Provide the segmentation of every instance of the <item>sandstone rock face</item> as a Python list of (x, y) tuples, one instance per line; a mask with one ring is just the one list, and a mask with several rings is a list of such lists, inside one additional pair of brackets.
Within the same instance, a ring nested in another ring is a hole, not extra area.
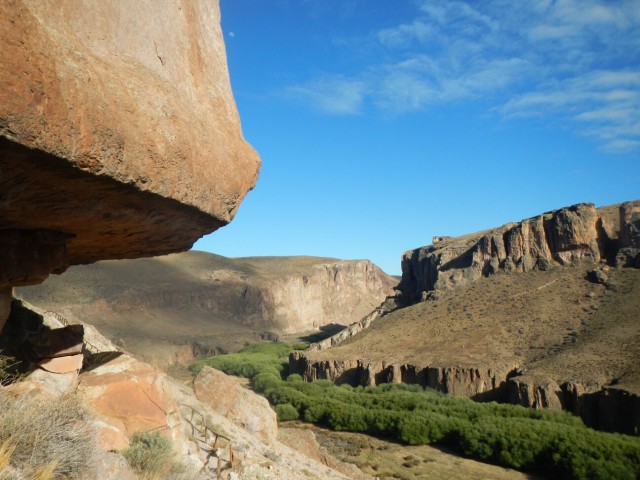
[(257, 395), (240, 385), (232, 378), (222, 372), (205, 366), (194, 380), (194, 390), (198, 400), (229, 419), (263, 441), (269, 443), (275, 440), (277, 435), (277, 420), (276, 415), (265, 398)]
[[(300, 453), (277, 440), (264, 440), (258, 435), (251, 434), (241, 423), (235, 423), (205, 402), (198, 400), (190, 388), (177, 380), (170, 379), (173, 395), (181, 408), (185, 434), (192, 440), (192, 448), (197, 443), (200, 447), (190, 449), (189, 453), (192, 457), (195, 449), (204, 467), (205, 478), (239, 479), (255, 479), (274, 480), (306, 478), (313, 480), (340, 479), (349, 480), (369, 478), (353, 467), (342, 473), (343, 469), (333, 465), (330, 458), (320, 461)], [(213, 451), (214, 457), (211, 456), (211, 446), (215, 441), (210, 432), (206, 441), (201, 426), (205, 424), (212, 428), (218, 436), (217, 446)], [(233, 450), (233, 461), (229, 462), (229, 448)], [(217, 470), (218, 458), (222, 466), (221, 475)], [(258, 395), (246, 389), (247, 396)], [(236, 382), (236, 387), (241, 388)]]
[(619, 249), (625, 252), (623, 263), (633, 264), (640, 249), (636, 246), (640, 238), (640, 200), (621, 204), (613, 216), (607, 209), (596, 209), (592, 203), (580, 204), (550, 212), (516, 223), (511, 223), (495, 229), (455, 238), (441, 237), (432, 245), (406, 252), (402, 259), (402, 280), (400, 287), (407, 303), (428, 299), (428, 292), (436, 290), (448, 290), (465, 283), (500, 272), (524, 272), (536, 269), (543, 270), (559, 265), (568, 265), (584, 260), (596, 262), (614, 257)]
[[(100, 259), (150, 256), (188, 249), (197, 238), (231, 221), (247, 191), (255, 184), (260, 163), (257, 154), (244, 140), (229, 80), (217, 1), (154, 0), (94, 2), (86, 0), (48, 0), (36, 2), (9, 0), (0, 5), (0, 164), (0, 245), (10, 245), (0, 272), (0, 284), (39, 283), (49, 272), (61, 273), (68, 264), (90, 263)], [(15, 270), (37, 256), (34, 272)]]
[(290, 333), (312, 330), (331, 323), (347, 325), (367, 315), (389, 295), (393, 293), (392, 287), (397, 283), (368, 260), (361, 261), (337, 261), (315, 266), (304, 273), (281, 278), (264, 286), (264, 306), (267, 310), (265, 317), (271, 319), (272, 323), (269, 327), (279, 332)]
[(95, 412), (101, 422), (100, 438), (102, 447), (106, 450), (120, 450), (128, 446), (128, 438), (136, 431), (159, 430), (178, 446), (185, 442), (181, 426), (181, 420), (178, 408), (173, 397), (165, 375), (154, 368), (125, 354), (115, 353), (102, 359), (100, 363), (81, 373), (78, 384), (78, 393), (92, 411)]

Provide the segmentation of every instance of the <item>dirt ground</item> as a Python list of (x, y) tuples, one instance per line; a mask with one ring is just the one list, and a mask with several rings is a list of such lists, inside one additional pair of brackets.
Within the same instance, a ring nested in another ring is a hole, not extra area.
[(436, 480), (507, 480), (542, 479), (543, 477), (528, 475), (517, 471), (464, 458), (440, 449), (428, 446), (407, 446), (374, 438), (361, 434), (346, 432), (336, 432), (311, 425), (294, 422), (287, 422), (280, 427), (283, 433), (294, 439), (301, 437), (294, 431), (299, 429), (312, 431), (317, 441), (326, 452), (340, 461), (353, 464), (364, 473), (383, 480), (419, 480), (423, 479)]

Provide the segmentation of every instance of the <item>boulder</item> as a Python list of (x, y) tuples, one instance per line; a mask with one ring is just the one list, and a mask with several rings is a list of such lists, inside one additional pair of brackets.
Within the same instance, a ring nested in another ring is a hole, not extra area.
[(215, 369), (205, 366), (194, 380), (194, 390), (198, 400), (267, 443), (274, 441), (277, 435), (277, 415), (270, 407), (268, 401), (264, 398), (239, 385), (235, 379)]
[(256, 152), (245, 142), (230, 86), (218, 2), (202, 0), (183, 2), (156, 0), (94, 2), (89, 0), (8, 0), (0, 3), (0, 184), (0, 244), (5, 258), (0, 270), (0, 287), (39, 283), (50, 273), (61, 273), (68, 265), (88, 263), (101, 259), (151, 256), (189, 249), (195, 240), (232, 220), (244, 196), (256, 183), (260, 162)]

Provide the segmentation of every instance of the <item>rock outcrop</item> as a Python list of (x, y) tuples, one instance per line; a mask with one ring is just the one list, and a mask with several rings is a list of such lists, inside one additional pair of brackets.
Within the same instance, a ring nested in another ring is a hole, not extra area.
[(500, 272), (512, 273), (548, 269), (558, 265), (568, 265), (583, 261), (599, 262), (603, 260), (618, 265), (635, 265), (640, 259), (640, 249), (638, 242), (640, 227), (640, 201), (632, 201), (617, 206), (598, 209), (591, 203), (584, 203), (546, 213), (517, 223), (510, 223), (495, 229), (455, 238), (437, 236), (434, 244), (406, 252), (402, 259), (402, 280), (399, 288), (402, 292), (405, 303), (409, 304), (429, 298), (431, 291), (452, 289), (462, 284)]
[[(266, 400), (239, 384), (237, 380), (209, 368), (197, 381), (199, 393), (205, 402), (200, 401), (190, 387), (128, 354), (120, 352), (90, 324), (71, 325), (71, 333), (63, 326), (67, 321), (57, 313), (44, 311), (27, 304), (15, 309), (25, 318), (30, 313), (34, 325), (39, 322), (42, 332), (27, 333), (27, 339), (46, 354), (59, 350), (60, 339), (83, 330), (85, 362), (80, 372), (75, 372), (70, 382), (58, 380), (68, 375), (53, 373), (37, 368), (22, 381), (6, 386), (0, 384), (0, 395), (43, 405), (67, 399), (75, 405), (83, 405), (82, 416), (78, 421), (86, 432), (95, 436), (86, 438), (97, 450), (91, 463), (86, 465), (90, 478), (98, 480), (127, 480), (137, 478), (121, 454), (129, 445), (129, 439), (134, 432), (156, 431), (170, 439), (177, 458), (186, 469), (184, 478), (204, 480), (213, 478), (227, 480), (243, 478), (261, 478), (265, 479), (298, 478), (302, 471), (306, 479), (328, 479), (369, 478), (352, 466), (351, 470), (359, 475), (344, 474), (334, 469), (342, 466), (330, 457), (319, 459), (308, 457), (286, 446), (276, 439), (277, 426), (274, 413)], [(20, 334), (20, 325), (10, 320), (9, 325), (17, 328), (4, 332), (0, 340), (5, 341), (7, 334)], [(57, 332), (46, 343), (44, 332)], [(76, 344), (76, 336), (71, 335), (71, 342), (61, 342)]]
[(98, 417), (100, 428), (99, 432), (101, 446), (106, 450), (120, 450), (129, 446), (128, 440), (134, 432), (157, 430), (172, 440), (178, 450), (186, 444), (177, 404), (171, 394), (166, 375), (151, 366), (125, 354), (112, 354), (96, 360), (96, 364), (81, 373), (78, 382), (77, 393)]
[(36, 2), (10, 0), (0, 3), (0, 187), (0, 246), (4, 252), (0, 269), (0, 292), (12, 286), (39, 283), (50, 273), (60, 273), (68, 266), (115, 258), (134, 258), (187, 250), (196, 239), (232, 220), (246, 192), (254, 186), (260, 164), (257, 154), (243, 139), (239, 118), (231, 92), (217, 2), (160, 0), (94, 2), (79, 0), (47, 0)]
[(194, 380), (193, 385), (195, 394), (199, 401), (243, 428), (267, 444), (276, 440), (278, 429), (276, 414), (265, 398), (257, 395), (247, 388), (241, 386), (233, 378), (218, 370), (205, 366)]

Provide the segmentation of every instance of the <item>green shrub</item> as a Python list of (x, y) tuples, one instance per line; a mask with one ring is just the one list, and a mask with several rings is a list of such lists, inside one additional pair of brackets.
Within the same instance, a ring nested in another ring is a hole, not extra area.
[(299, 415), (298, 410), (292, 405), (288, 403), (276, 405), (275, 410), (277, 414), (278, 420), (282, 422), (286, 421), (299, 420)]
[(171, 446), (171, 442), (157, 431), (147, 431), (145, 432), (136, 432), (131, 436), (129, 448), (123, 451), (123, 455), (133, 470), (139, 475), (144, 478), (152, 479), (161, 478), (165, 479), (172, 478), (179, 478), (186, 468), (176, 460)]
[(297, 374), (290, 374), (286, 379), (287, 382), (292, 383), (303, 382), (303, 379), (301, 375)]

